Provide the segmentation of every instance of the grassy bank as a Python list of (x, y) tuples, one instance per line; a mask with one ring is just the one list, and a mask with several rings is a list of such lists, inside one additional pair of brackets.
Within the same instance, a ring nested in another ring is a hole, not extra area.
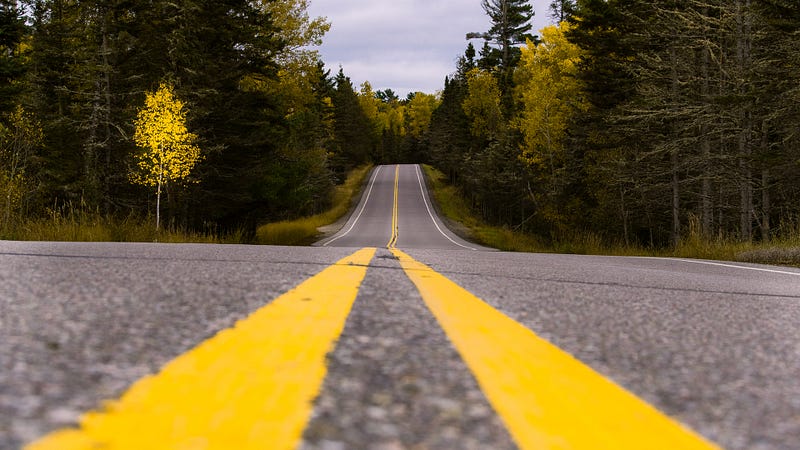
[(368, 165), (351, 170), (343, 184), (336, 187), (333, 194), (332, 207), (325, 212), (315, 215), (292, 220), (270, 223), (260, 226), (256, 233), (256, 240), (258, 244), (281, 245), (306, 245), (316, 240), (319, 234), (318, 228), (327, 225), (334, 223), (345, 215), (349, 210), (353, 201), (357, 196), (372, 166)]
[(448, 183), (445, 175), (430, 166), (423, 166), (433, 191), (433, 196), (441, 213), (448, 219), (464, 226), (463, 235), (482, 245), (506, 251), (561, 253), (626, 256), (652, 256), (675, 257), (749, 262), (765, 264), (800, 266), (800, 226), (793, 230), (783, 230), (783, 238), (774, 240), (769, 243), (743, 243), (730, 239), (720, 238), (713, 240), (704, 239), (695, 231), (698, 227), (691, 227), (688, 237), (673, 249), (651, 249), (620, 244), (613, 245), (606, 242), (599, 236), (591, 234), (577, 234), (549, 242), (535, 236), (488, 224), (478, 218), (456, 188)]
[(241, 233), (223, 236), (211, 233), (199, 233), (168, 226), (157, 231), (154, 226), (154, 219), (130, 217), (122, 219), (108, 217), (96, 212), (86, 212), (69, 206), (56, 211), (52, 211), (45, 217), (18, 220), (14, 226), (0, 231), (0, 239), (30, 241), (65, 241), (88, 242), (152, 242), (175, 243), (242, 243)]

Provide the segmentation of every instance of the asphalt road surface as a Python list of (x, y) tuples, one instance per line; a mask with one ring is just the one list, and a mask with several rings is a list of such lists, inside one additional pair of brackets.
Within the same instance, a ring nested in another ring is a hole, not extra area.
[[(376, 167), (358, 206), (340, 231), (311, 247), (25, 242), (0, 242), (0, 449), (14, 449), (57, 430), (79, 430), (70, 438), (102, 440), (102, 430), (134, 448), (153, 448), (135, 444), (168, 423), (167, 433), (187, 448), (225, 448), (212, 434), (223, 423), (244, 424), (250, 443), (226, 448), (378, 449), (642, 448), (800, 449), (800, 269), (675, 259), (595, 257), (492, 252), (454, 236), (435, 215), (417, 165)], [(185, 403), (188, 414), (147, 424), (145, 419), (172, 404)], [(211, 409), (211, 425), (194, 430), (189, 438), (180, 437), (203, 408)], [(93, 410), (124, 419), (89, 422), (80, 415)], [(278, 368), (258, 369), (282, 357), (290, 361)], [(152, 439), (168, 448), (180, 448), (160, 434)], [(671, 435), (694, 443), (671, 447)], [(286, 371), (288, 380), (261, 381)], [(60, 448), (56, 438), (40, 448)], [(247, 356), (248, 345), (264, 356)], [(120, 399), (116, 407), (103, 406), (111, 399)], [(127, 426), (133, 408), (136, 426)], [(491, 361), (493, 354), (513, 356)], [(522, 389), (513, 376), (522, 373)]]

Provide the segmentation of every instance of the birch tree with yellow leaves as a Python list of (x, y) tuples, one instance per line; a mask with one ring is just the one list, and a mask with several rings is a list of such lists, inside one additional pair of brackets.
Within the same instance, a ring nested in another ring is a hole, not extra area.
[(174, 95), (172, 86), (162, 82), (157, 91), (147, 93), (144, 107), (138, 113), (135, 122), (134, 142), (143, 150), (136, 155), (138, 170), (131, 175), (131, 179), (134, 183), (147, 186), (156, 187), (156, 230), (160, 225), (160, 201), (163, 188), (167, 182), (185, 180), (201, 157), (199, 147), (194, 144), (198, 136), (189, 132), (186, 125), (186, 113), (183, 102)]

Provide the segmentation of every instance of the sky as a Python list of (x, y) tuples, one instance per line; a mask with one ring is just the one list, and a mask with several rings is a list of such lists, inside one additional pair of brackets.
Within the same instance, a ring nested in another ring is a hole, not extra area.
[[(350, 77), (356, 87), (369, 80), (374, 90), (391, 89), (403, 98), (410, 92), (434, 93), (444, 88), (444, 77), (455, 71), (456, 61), (464, 52), (468, 43), (465, 37), (466, 33), (487, 31), (490, 27), (490, 20), (482, 9), (480, 0), (311, 0), (308, 12), (311, 17), (326, 16), (332, 27), (323, 39), (323, 45), (318, 48), (327, 67), (334, 74), (342, 67), (345, 74)], [(536, 31), (550, 23), (548, 6), (551, 0), (532, 0), (535, 16), (532, 22)], [(479, 38), (472, 43), (478, 50), (484, 43)]]

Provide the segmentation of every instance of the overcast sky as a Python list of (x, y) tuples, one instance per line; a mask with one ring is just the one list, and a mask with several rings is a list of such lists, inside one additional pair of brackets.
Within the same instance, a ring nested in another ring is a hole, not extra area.
[[(467, 45), (465, 34), (474, 31), (487, 31), (490, 27), (489, 19), (482, 9), (480, 0), (312, 0), (308, 12), (312, 17), (325, 16), (332, 25), (319, 50), (326, 65), (335, 74), (341, 66), (357, 87), (364, 81), (369, 81), (375, 90), (390, 88), (403, 97), (409, 92), (418, 91), (433, 93), (443, 88), (445, 76), (454, 71), (457, 58), (462, 55)], [(534, 30), (539, 30), (550, 22), (548, 7), (550, 0), (532, 0), (536, 15), (533, 20)], [(476, 39), (473, 44), (479, 49), (483, 42)]]

